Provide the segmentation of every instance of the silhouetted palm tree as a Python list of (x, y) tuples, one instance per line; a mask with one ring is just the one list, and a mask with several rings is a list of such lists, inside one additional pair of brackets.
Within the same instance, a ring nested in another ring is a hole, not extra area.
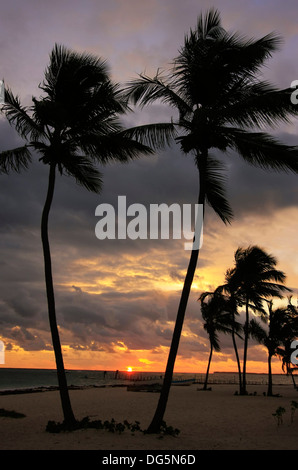
[(275, 269), (277, 262), (276, 258), (272, 255), (267, 253), (258, 246), (250, 246), (247, 248), (238, 248), (235, 253), (235, 264), (234, 268), (230, 270), (230, 280), (234, 285), (238, 287), (237, 294), (245, 307), (244, 342), (243, 367), (242, 384), (242, 393), (247, 393), (246, 386), (246, 369), (248, 345), (248, 340), (250, 332), (250, 325), (249, 310), (251, 309), (261, 315), (266, 315), (265, 311), (263, 307), (263, 301), (272, 297), (283, 298), (283, 292), (290, 290), (282, 284), (284, 284), (286, 277), (282, 271)]
[[(294, 389), (298, 389), (298, 387), (295, 381), (295, 377), (293, 373), (298, 370), (298, 366), (293, 364), (291, 358), (293, 352), (292, 343), (293, 339), (289, 340), (284, 340), (282, 346), (277, 348), (277, 355), (281, 358), (282, 362), (282, 370), (288, 375), (290, 375), (293, 383)], [(297, 339), (297, 335), (296, 338), (294, 339)]]
[(236, 327), (233, 314), (231, 314), (229, 301), (222, 295), (217, 292), (212, 293), (208, 292), (203, 292), (198, 299), (201, 303), (201, 312), (204, 323), (204, 328), (208, 335), (210, 344), (210, 351), (204, 385), (203, 390), (207, 390), (209, 372), (213, 351), (220, 352), (221, 350), (218, 333), (230, 334), (235, 331)]
[[(228, 33), (223, 29), (218, 11), (210, 10), (205, 16), (200, 15), (195, 30), (190, 30), (169, 74), (163, 75), (159, 73), (153, 78), (142, 75), (127, 86), (127, 94), (134, 103), (144, 106), (156, 101), (161, 101), (178, 110), (179, 118), (176, 124), (181, 133), (177, 139), (183, 152), (192, 154), (199, 173), (199, 190), (198, 203), (204, 207), (207, 201), (225, 223), (229, 223), (232, 218), (232, 211), (225, 197), (223, 169), (223, 163), (211, 156), (210, 149), (214, 148), (224, 153), (231, 149), (240, 154), (248, 163), (264, 168), (298, 171), (297, 150), (282, 144), (264, 131), (256, 132), (255, 127), (260, 129), (287, 120), (289, 116), (297, 112), (290, 100), (291, 89), (280, 91), (266, 82), (259, 80), (259, 70), (264, 63), (279, 46), (281, 39), (272, 33), (258, 40), (244, 39), (241, 35)], [(197, 263), (199, 248), (194, 245), (190, 258), (179, 305), (163, 385), (155, 414), (147, 432), (159, 432), (167, 403), (188, 300)]]
[(40, 99), (32, 98), (33, 104), (30, 108), (22, 107), (19, 98), (6, 88), (4, 111), (9, 122), (25, 140), (26, 144), (22, 147), (0, 153), (0, 170), (5, 173), (27, 167), (31, 160), (31, 151), (39, 153), (41, 162), (49, 166), (49, 175), (47, 195), (42, 215), (41, 229), (49, 319), (57, 370), (58, 379), (65, 424), (71, 427), (75, 422), (68, 391), (60, 340), (57, 325), (50, 250), (48, 235), (48, 220), (53, 197), (57, 172), (74, 177), (77, 182), (89, 191), (99, 192), (102, 184), (101, 175), (96, 166), (98, 162), (104, 164), (112, 160), (126, 162), (142, 154), (150, 154), (154, 151), (142, 142), (146, 141), (153, 144), (157, 147), (166, 142), (171, 132), (172, 125), (156, 125), (125, 130), (118, 119), (129, 109), (118, 85), (111, 82), (106, 64), (103, 60), (86, 53), (78, 53), (56, 44), (50, 55), (50, 63), (46, 70), (44, 81), (40, 87), (44, 94)]
[(218, 287), (215, 292), (221, 295), (225, 295), (227, 307), (230, 312), (232, 319), (232, 330), (231, 332), (233, 345), (237, 364), (238, 372), (239, 389), (240, 395), (242, 392), (242, 376), (241, 367), (237, 344), (236, 339), (236, 335), (242, 339), (243, 339), (238, 332), (242, 332), (242, 328), (239, 322), (236, 321), (236, 317), (239, 316), (238, 310), (238, 306), (242, 306), (243, 303), (241, 298), (237, 292), (237, 286), (233, 284), (233, 279), (230, 274), (232, 270), (228, 269), (225, 275), (225, 279), (226, 283)]
[(262, 342), (266, 347), (268, 351), (268, 383), (267, 396), (273, 396), (272, 366), (272, 359), (277, 353), (277, 349), (282, 343), (284, 339), (284, 333), (288, 326), (287, 310), (282, 308), (273, 309), (273, 304), (272, 300), (268, 302), (269, 311), (268, 318), (268, 331), (265, 337)]
[(294, 388), (297, 389), (297, 387), (293, 373), (293, 372), (298, 370), (298, 366), (292, 362), (292, 355), (294, 351), (292, 344), (292, 342), (298, 338), (298, 308), (292, 304), (291, 295), (289, 298), (289, 302), (286, 309), (284, 309), (286, 312), (287, 322), (283, 325), (282, 338), (281, 343), (276, 350), (276, 354), (281, 358), (282, 362), (282, 368), (287, 374), (291, 376), (293, 383)]

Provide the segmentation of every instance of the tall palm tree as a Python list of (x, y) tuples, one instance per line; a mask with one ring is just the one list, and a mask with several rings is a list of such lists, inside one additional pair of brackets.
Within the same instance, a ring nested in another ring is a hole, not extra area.
[[(176, 124), (181, 134), (176, 138), (184, 153), (193, 155), (195, 163), (199, 171), (199, 190), (198, 203), (202, 205), (205, 214), (205, 202), (209, 203), (225, 224), (232, 221), (232, 211), (225, 196), (223, 169), (223, 163), (211, 156), (210, 150), (214, 148), (224, 153), (231, 149), (236, 151), (248, 163), (264, 168), (279, 170), (291, 170), (297, 172), (298, 168), (297, 150), (282, 143), (265, 132), (263, 128), (283, 121), (287, 122), (290, 116), (297, 113), (290, 100), (291, 89), (279, 90), (270, 84), (258, 79), (260, 68), (278, 47), (281, 39), (272, 33), (256, 40), (246, 39), (239, 35), (226, 32), (222, 26), (219, 12), (211, 10), (205, 15), (199, 16), (196, 28), (188, 34), (170, 72), (166, 74), (157, 73), (153, 78), (142, 75), (127, 86), (127, 94), (134, 104), (147, 105), (155, 101), (162, 102), (178, 110), (179, 117)], [(152, 421), (147, 432), (158, 432), (163, 419), (167, 403), (188, 300), (200, 250), (194, 245), (191, 254), (181, 295), (160, 398)]]
[(200, 295), (199, 300), (201, 304), (201, 312), (204, 323), (204, 328), (208, 335), (210, 344), (210, 351), (207, 368), (203, 390), (207, 390), (209, 372), (212, 358), (213, 350), (217, 352), (221, 351), (218, 333), (230, 334), (235, 331), (236, 327), (234, 317), (230, 310), (229, 301), (222, 295), (217, 292), (212, 293), (208, 292), (205, 292)]
[(0, 171), (7, 173), (11, 170), (20, 170), (27, 167), (31, 160), (33, 154), (38, 153), (42, 162), (49, 167), (48, 189), (41, 219), (41, 231), (49, 320), (56, 363), (59, 387), (65, 424), (70, 427), (76, 422), (70, 402), (57, 323), (48, 228), (49, 215), (53, 198), (57, 172), (75, 177), (76, 182), (88, 190), (96, 193), (101, 190), (102, 183), (101, 174), (96, 166), (98, 162), (104, 164), (112, 160), (126, 162), (142, 154), (150, 154), (154, 151), (142, 142), (146, 141), (158, 147), (167, 140), (171, 131), (171, 125), (150, 126), (130, 129), (124, 129), (120, 123), (120, 118), (128, 109), (127, 101), (123, 96), (119, 87), (110, 80), (106, 63), (101, 59), (86, 53), (78, 53), (56, 44), (50, 55), (50, 61), (45, 73), (45, 78), (40, 87), (44, 94), (40, 99), (32, 98), (33, 105), (28, 108), (21, 105), (19, 98), (14, 96), (11, 90), (6, 90), (3, 110), (9, 122), (27, 143), (22, 147), (0, 153)]
[(244, 342), (243, 364), (242, 387), (242, 393), (247, 393), (246, 386), (246, 370), (247, 360), (248, 342), (250, 331), (250, 321), (249, 310), (252, 310), (262, 315), (266, 314), (263, 307), (263, 301), (273, 297), (282, 298), (284, 292), (290, 290), (284, 284), (286, 277), (284, 272), (276, 269), (277, 260), (273, 255), (269, 254), (257, 246), (250, 246), (247, 248), (238, 248), (235, 253), (235, 266), (230, 272), (231, 281), (238, 287), (238, 293), (245, 307)]

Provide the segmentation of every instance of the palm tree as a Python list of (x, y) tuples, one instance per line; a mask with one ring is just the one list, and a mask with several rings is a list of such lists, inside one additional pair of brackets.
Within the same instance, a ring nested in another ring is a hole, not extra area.
[(239, 333), (242, 329), (240, 323), (236, 321), (236, 316), (239, 316), (238, 310), (238, 306), (242, 306), (242, 300), (239, 296), (237, 292), (237, 286), (234, 285), (233, 280), (230, 269), (227, 269), (225, 276), (225, 284), (218, 287), (215, 292), (221, 295), (225, 296), (226, 300), (227, 308), (230, 312), (232, 320), (232, 330), (231, 332), (233, 345), (237, 364), (238, 372), (239, 389), (240, 395), (242, 392), (242, 378), (241, 367), (237, 344), (236, 339), (236, 335), (242, 339)]
[(292, 341), (286, 340), (285, 339), (282, 345), (282, 346), (277, 348), (277, 355), (281, 358), (282, 362), (282, 370), (288, 375), (290, 375), (293, 383), (294, 389), (298, 389), (293, 372), (298, 370), (298, 366), (293, 364), (291, 360), (291, 356), (293, 352), (293, 350), (291, 346)]
[(272, 255), (267, 253), (258, 246), (250, 246), (247, 248), (238, 248), (235, 253), (235, 266), (229, 272), (230, 280), (238, 289), (237, 294), (245, 307), (244, 342), (243, 364), (242, 387), (242, 394), (247, 393), (246, 388), (246, 367), (247, 361), (248, 341), (250, 333), (250, 324), (249, 311), (250, 309), (262, 315), (266, 315), (263, 306), (263, 301), (272, 297), (283, 298), (283, 292), (290, 290), (282, 284), (284, 284), (286, 277), (282, 271), (275, 269), (277, 262), (276, 258)]
[(272, 366), (272, 359), (277, 353), (277, 349), (283, 341), (284, 329), (288, 327), (287, 322), (287, 310), (282, 308), (273, 309), (273, 302), (271, 299), (268, 303), (269, 312), (268, 317), (268, 332), (263, 341), (263, 343), (266, 347), (268, 351), (268, 385), (267, 396), (273, 396)]
[(294, 388), (297, 389), (293, 372), (298, 369), (297, 365), (292, 363), (292, 357), (291, 357), (293, 353), (292, 342), (297, 339), (298, 335), (298, 309), (292, 303), (291, 296), (288, 297), (289, 302), (286, 309), (284, 309), (286, 313), (287, 321), (283, 326), (283, 332), (281, 342), (276, 350), (276, 354), (281, 358), (282, 362), (282, 368), (287, 374), (291, 376), (293, 383)]
[[(260, 68), (280, 44), (280, 38), (272, 33), (256, 40), (246, 39), (239, 35), (227, 33), (222, 27), (219, 13), (211, 9), (205, 16), (201, 15), (198, 19), (197, 26), (185, 38), (184, 44), (169, 74), (158, 73), (152, 78), (142, 75), (127, 86), (127, 94), (134, 104), (144, 106), (156, 101), (169, 105), (178, 111), (179, 117), (176, 124), (181, 133), (175, 140), (180, 144), (182, 152), (192, 154), (199, 173), (199, 190), (198, 203), (202, 205), (205, 214), (205, 203), (209, 203), (225, 224), (230, 223), (232, 219), (232, 211), (225, 196), (223, 169), (223, 163), (211, 156), (210, 151), (213, 147), (223, 153), (233, 149), (249, 163), (264, 168), (279, 170), (291, 170), (297, 172), (298, 168), (297, 150), (282, 143), (265, 132), (263, 128), (283, 121), (287, 122), (290, 116), (297, 113), (290, 100), (291, 89), (279, 90), (268, 83), (258, 79)], [(159, 432), (167, 403), (188, 300), (199, 254), (198, 246), (194, 245), (191, 254), (181, 295), (160, 398), (152, 421), (147, 432)], [(256, 128), (263, 129), (258, 132)]]
[(262, 327), (255, 319), (251, 320), (249, 329), (250, 335), (256, 339), (260, 343), (265, 345), (268, 351), (268, 385), (267, 396), (273, 396), (273, 391), (272, 368), (271, 362), (273, 357), (277, 355), (281, 356), (283, 361), (283, 369), (286, 368), (287, 372), (292, 376), (294, 387), (296, 387), (292, 372), (295, 369), (291, 363), (290, 358), (292, 351), (289, 347), (294, 338), (297, 338), (298, 326), (298, 320), (297, 309), (289, 302), (288, 307), (280, 307), (276, 309), (273, 309), (273, 301), (272, 300), (267, 300), (268, 306), (268, 313), (265, 319), (264, 319), (267, 324), (267, 328)]
[(217, 292), (212, 293), (208, 292), (203, 292), (198, 299), (201, 303), (201, 311), (204, 322), (204, 328), (208, 335), (210, 344), (210, 352), (203, 390), (207, 390), (209, 372), (213, 351), (220, 352), (221, 350), (218, 335), (220, 332), (225, 334), (235, 332), (236, 325), (233, 314), (231, 313), (230, 308), (229, 301), (222, 295)]
[(78, 53), (56, 44), (51, 53), (49, 65), (45, 72), (45, 79), (40, 87), (44, 94), (40, 99), (32, 98), (33, 105), (29, 108), (22, 106), (19, 99), (7, 88), (5, 92), (5, 103), (3, 110), (9, 122), (26, 141), (25, 146), (0, 153), (0, 169), (3, 173), (28, 167), (32, 157), (31, 151), (39, 153), (41, 162), (49, 166), (49, 176), (47, 193), (41, 220), (41, 231), (49, 320), (56, 363), (58, 380), (65, 425), (71, 427), (75, 422), (68, 391), (60, 340), (57, 324), (50, 248), (48, 234), (48, 222), (54, 191), (57, 172), (71, 176), (87, 190), (98, 193), (102, 185), (101, 174), (95, 165), (99, 162), (104, 164), (112, 160), (126, 162), (142, 154), (150, 154), (154, 151), (142, 142), (154, 143), (157, 148), (166, 142), (171, 132), (171, 125), (150, 126), (130, 129), (124, 129), (120, 123), (120, 118), (128, 109), (127, 102), (118, 85), (111, 82), (106, 64), (103, 60), (86, 53)]

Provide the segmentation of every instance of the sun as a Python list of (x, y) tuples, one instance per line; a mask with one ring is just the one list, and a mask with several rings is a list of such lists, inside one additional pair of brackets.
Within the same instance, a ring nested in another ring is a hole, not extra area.
[(127, 368), (127, 372), (132, 372), (133, 368), (132, 370), (132, 367), (128, 366)]

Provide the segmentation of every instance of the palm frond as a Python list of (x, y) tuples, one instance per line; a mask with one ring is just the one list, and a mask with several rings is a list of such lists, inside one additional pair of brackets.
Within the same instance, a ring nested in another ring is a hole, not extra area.
[(43, 127), (39, 126), (37, 122), (30, 116), (30, 112), (34, 108), (23, 107), (20, 102), (18, 96), (14, 96), (11, 90), (8, 87), (5, 91), (5, 103), (2, 109), (8, 120), (11, 125), (14, 125), (16, 130), (20, 136), (27, 140), (30, 135), (31, 140), (42, 139), (46, 137)]
[(264, 344), (265, 340), (266, 342), (267, 334), (265, 330), (256, 319), (251, 319), (249, 323), (249, 332), (250, 336), (259, 342)]
[(260, 132), (250, 132), (234, 128), (226, 128), (226, 137), (229, 142), (229, 146), (234, 149), (250, 164), (266, 169), (271, 169), (277, 171), (291, 171), (297, 174), (298, 170), (298, 147), (285, 145), (266, 133)]
[(86, 94), (100, 83), (108, 82), (108, 70), (106, 61), (85, 52), (79, 53), (71, 50), (62, 45), (56, 44), (50, 53), (50, 61), (45, 73), (44, 83), (40, 86), (52, 100), (61, 102), (67, 104), (74, 102), (78, 103), (85, 100)]
[(273, 127), (281, 122), (289, 123), (291, 116), (297, 116), (297, 107), (291, 104), (290, 96), (293, 89), (278, 90), (270, 84), (266, 82), (260, 82), (246, 85), (239, 81), (235, 86), (231, 88), (227, 94), (222, 93), (219, 98), (216, 109), (220, 116), (221, 122), (226, 122), (232, 125), (237, 125), (243, 127), (264, 127), (269, 126)]
[(124, 90), (124, 95), (135, 104), (138, 104), (143, 107), (154, 102), (159, 101), (179, 110), (180, 116), (184, 117), (186, 115), (192, 112), (192, 108), (189, 103), (187, 103), (183, 97), (175, 91), (171, 84), (164, 81), (157, 75), (154, 79), (141, 74), (139, 79), (130, 82)]
[(142, 155), (149, 155), (153, 154), (153, 150), (149, 147), (141, 143), (126, 136), (120, 132), (103, 135), (91, 134), (83, 135), (77, 138), (77, 144), (85, 154), (96, 160), (102, 164), (105, 164), (111, 161), (127, 162)]
[(72, 155), (69, 159), (63, 159), (63, 167), (67, 174), (75, 178), (77, 183), (85, 188), (89, 191), (96, 193), (100, 192), (102, 188), (102, 175), (99, 171), (90, 161), (87, 157), (83, 156), (76, 155)]
[(209, 156), (207, 162), (205, 172), (205, 188), (207, 201), (213, 209), (222, 220), (226, 224), (231, 223), (233, 216), (233, 212), (230, 206), (226, 197), (226, 192), (225, 187), (226, 179), (223, 172), (224, 166), (221, 162)]
[[(196, 32), (199, 38), (207, 39), (208, 38), (216, 38), (223, 29), (221, 25), (221, 20), (219, 11), (215, 9), (211, 8), (205, 15), (201, 14), (198, 18)], [(193, 31), (190, 32), (193, 33)]]
[(154, 123), (156, 124), (151, 124), (139, 126), (127, 129), (121, 132), (121, 136), (131, 139), (133, 139), (142, 144), (150, 147), (153, 149), (162, 149), (166, 146), (171, 144), (172, 140), (177, 136), (177, 132), (173, 123)]
[(0, 174), (9, 174), (10, 170), (18, 173), (22, 170), (27, 170), (29, 165), (31, 162), (31, 154), (28, 146), (27, 145), (10, 150), (4, 151), (0, 153)]

